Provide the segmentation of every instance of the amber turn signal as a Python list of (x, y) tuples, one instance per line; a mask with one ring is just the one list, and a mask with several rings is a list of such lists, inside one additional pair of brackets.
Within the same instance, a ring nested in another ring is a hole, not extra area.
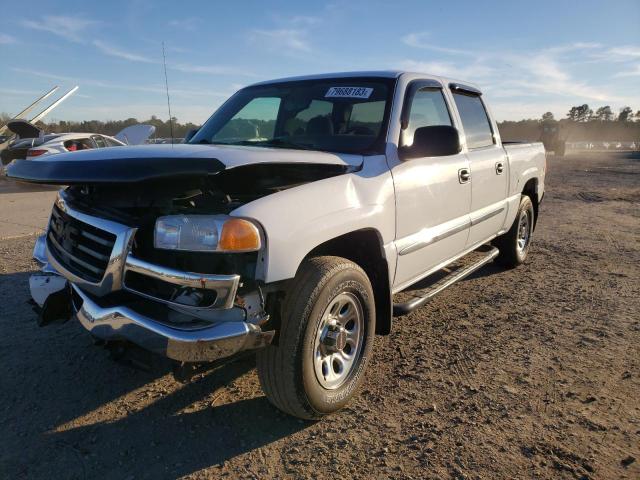
[(224, 223), (218, 243), (218, 251), (239, 251), (243, 252), (251, 251), (255, 251), (259, 249), (261, 245), (260, 235), (257, 227), (252, 223), (243, 219), (236, 218), (228, 220)]

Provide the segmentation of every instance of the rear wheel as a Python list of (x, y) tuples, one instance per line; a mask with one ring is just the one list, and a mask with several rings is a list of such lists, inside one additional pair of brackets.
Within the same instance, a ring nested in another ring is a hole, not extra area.
[(500, 264), (508, 268), (513, 268), (521, 264), (526, 260), (530, 246), (534, 224), (534, 210), (532, 201), (528, 196), (522, 195), (517, 216), (509, 231), (501, 236), (495, 239), (493, 243), (500, 251), (495, 261)]
[(301, 265), (291, 285), (282, 313), (282, 322), (277, 346), (269, 346), (257, 353), (257, 370), (262, 387), (269, 400), (278, 408), (289, 414), (306, 419), (318, 419), (345, 406), (354, 395), (364, 378), (364, 372), (371, 352), (375, 328), (375, 309), (372, 287), (366, 274), (358, 265), (344, 258), (327, 256), (308, 259)]

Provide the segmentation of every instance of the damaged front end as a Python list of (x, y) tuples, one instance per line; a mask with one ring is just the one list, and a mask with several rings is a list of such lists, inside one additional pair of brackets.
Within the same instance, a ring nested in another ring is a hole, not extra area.
[[(260, 326), (267, 319), (266, 312), (249, 317), (245, 308), (236, 304), (236, 298), (253, 283), (250, 278), (243, 284), (238, 273), (216, 274), (203, 272), (225, 262), (212, 261), (213, 266), (203, 266), (198, 273), (169, 266), (166, 261), (152, 262), (140, 257), (153, 257), (152, 252), (144, 252), (144, 242), (137, 243), (137, 234), (145, 235), (145, 225), (138, 227), (95, 216), (80, 210), (72, 202), (72, 192), (62, 192), (54, 205), (47, 233), (37, 240), (34, 255), (44, 268), (30, 278), (30, 288), (33, 299), (39, 307), (39, 325), (45, 325), (75, 316), (94, 337), (110, 341), (128, 341), (148, 350), (182, 362), (205, 362), (227, 357), (244, 350), (260, 347), (269, 344), (274, 332), (263, 332)], [(179, 252), (172, 263), (179, 264), (181, 257), (189, 257), (188, 253)]]
[(269, 345), (275, 332), (262, 330), (269, 324), (264, 292), (268, 290), (262, 278), (266, 236), (262, 231), (260, 248), (247, 251), (198, 251), (158, 248), (156, 234), (158, 219), (167, 217), (183, 219), (205, 217), (236, 219), (229, 214), (236, 208), (255, 199), (306, 183), (344, 173), (350, 168), (337, 165), (273, 164), (246, 165), (227, 170), (215, 163), (185, 161), (182, 166), (176, 168), (174, 158), (163, 172), (147, 160), (128, 167), (120, 162), (52, 162), (42, 171), (31, 165), (13, 162), (8, 175), (26, 181), (71, 185), (60, 192), (54, 205), (46, 233), (35, 242), (34, 257), (43, 268), (30, 279), (31, 296), (38, 306), (40, 326), (74, 317), (96, 338), (111, 341), (126, 341), (180, 362), (206, 362), (229, 357), (239, 352)]

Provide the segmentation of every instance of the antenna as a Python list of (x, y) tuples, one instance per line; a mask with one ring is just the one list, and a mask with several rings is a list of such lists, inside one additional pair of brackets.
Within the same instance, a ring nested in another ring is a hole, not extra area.
[(170, 129), (171, 139), (171, 143), (173, 146), (173, 141), (174, 137), (173, 130), (172, 117), (170, 104), (170, 100), (168, 82), (166, 63), (165, 46), (163, 40), (162, 45), (163, 59), (164, 71), (166, 91), (167, 97), (167, 101), (169, 116)]

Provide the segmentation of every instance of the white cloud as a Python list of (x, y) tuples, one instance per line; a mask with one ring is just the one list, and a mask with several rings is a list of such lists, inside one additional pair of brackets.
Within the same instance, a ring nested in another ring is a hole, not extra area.
[(638, 64), (632, 70), (626, 71), (621, 71), (614, 75), (615, 78), (629, 77), (636, 76), (640, 76), (640, 64)]
[(303, 30), (295, 29), (285, 29), (263, 30), (256, 29), (251, 31), (248, 39), (253, 43), (264, 47), (270, 51), (287, 55), (305, 53), (311, 52), (311, 48), (306, 38), (306, 34)]
[[(158, 94), (166, 94), (165, 86), (162, 84), (154, 85), (150, 84), (146, 85), (122, 84), (108, 82), (87, 78), (70, 77), (40, 70), (14, 67), (10, 69), (21, 74), (31, 75), (44, 78), (86, 86), (102, 88), (109, 90), (117, 90)], [(196, 98), (205, 97), (228, 97), (230, 91), (217, 92), (206, 89), (192, 89), (170, 88), (170, 93), (173, 96), (190, 97)]]
[(148, 63), (158, 63), (158, 61), (145, 56), (126, 51), (118, 48), (105, 42), (98, 40), (94, 40), (93, 45), (99, 49), (103, 53), (107, 55), (135, 62)]
[(37, 30), (45, 31), (64, 38), (71, 41), (80, 42), (87, 29), (96, 26), (99, 22), (78, 16), (48, 15), (44, 15), (35, 20), (24, 20), (20, 22), (25, 27)]
[(481, 63), (472, 63), (468, 65), (462, 65), (447, 61), (418, 61), (406, 59), (400, 62), (398, 66), (401, 70), (428, 73), (435, 75), (473, 80), (489, 76), (493, 74), (494, 70), (491, 66)]
[(200, 24), (200, 19), (193, 17), (187, 17), (189, 18), (178, 19), (174, 19), (168, 22), (169, 26), (180, 30), (193, 31), (197, 30), (198, 25)]
[(626, 46), (621, 46), (612, 48), (607, 51), (608, 54), (619, 57), (623, 57), (640, 58), (640, 46), (628, 45)]
[(0, 94), (14, 96), (32, 96), (41, 95), (45, 92), (34, 90), (26, 90), (0, 87)]
[[(600, 69), (589, 68), (597, 74), (612, 70), (603, 62), (618, 62), (612, 78), (634, 77), (640, 75), (640, 66), (636, 64), (640, 54), (640, 47), (631, 45), (608, 47), (598, 43), (586, 42), (576, 42), (547, 47), (532, 51), (488, 50), (479, 53), (469, 50), (442, 47), (429, 43), (430, 37), (428, 31), (406, 34), (401, 41), (412, 48), (447, 54), (439, 57), (434, 53), (426, 55), (427, 59), (417, 56), (399, 62), (399, 66), (404, 69), (460, 78), (479, 83), (484, 91), (501, 100), (497, 105), (501, 116), (519, 115), (536, 110), (551, 109), (550, 105), (565, 105), (559, 113), (563, 114), (566, 106), (572, 104), (595, 102), (615, 104), (634, 104), (640, 101), (637, 89), (612, 87), (604, 75), (600, 75), (600, 85), (593, 75), (584, 76), (584, 68), (589, 65), (600, 64)], [(620, 65), (629, 65), (627, 70), (621, 69)], [(522, 98), (529, 98), (527, 102), (517, 102)], [(514, 102), (503, 100), (513, 98)]]
[(187, 73), (198, 73), (216, 75), (239, 75), (252, 77), (257, 76), (250, 72), (234, 67), (222, 65), (206, 65), (182, 63), (168, 63), (168, 68)]
[(0, 45), (3, 45), (12, 44), (16, 43), (16, 39), (8, 34), (0, 33)]
[(307, 15), (274, 15), (273, 18), (279, 23), (284, 24), (288, 26), (291, 25), (310, 26), (319, 24), (323, 20), (319, 17)]
[(430, 36), (430, 32), (415, 32), (408, 34), (402, 38), (402, 42), (411, 47), (445, 53), (454, 55), (475, 56), (477, 55), (472, 51), (452, 48), (444, 47), (432, 44), (428, 40)]
[[(234, 67), (222, 65), (207, 65), (183, 63), (177, 63), (167, 62), (167, 68), (170, 69), (187, 73), (195, 73), (215, 75), (239, 75), (251, 77), (256, 75), (241, 69)], [(96, 40), (92, 44), (103, 53), (107, 55), (133, 62), (153, 64), (162, 64), (160, 59), (156, 59), (136, 53), (128, 51), (102, 41)]]

